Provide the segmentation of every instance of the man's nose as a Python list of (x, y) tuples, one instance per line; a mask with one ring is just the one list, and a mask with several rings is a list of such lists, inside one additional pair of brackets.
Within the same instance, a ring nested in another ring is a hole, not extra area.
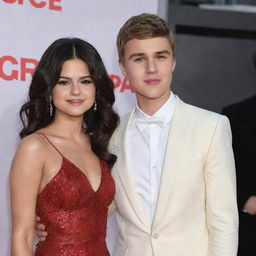
[(157, 72), (157, 65), (154, 59), (148, 59), (147, 64), (147, 71), (148, 73), (152, 73)]

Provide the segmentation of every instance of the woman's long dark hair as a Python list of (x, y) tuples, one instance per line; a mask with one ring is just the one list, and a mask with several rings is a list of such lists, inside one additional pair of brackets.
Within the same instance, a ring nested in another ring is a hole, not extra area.
[(92, 79), (96, 87), (96, 97), (97, 109), (95, 112), (93, 105), (84, 115), (83, 124), (86, 129), (86, 133), (89, 134), (92, 149), (98, 157), (107, 161), (111, 168), (116, 160), (116, 156), (112, 154), (108, 151), (108, 144), (113, 133), (119, 122), (119, 117), (114, 111), (112, 107), (114, 103), (115, 99), (113, 88), (113, 84), (107, 73), (102, 60), (96, 49), (92, 45), (85, 41), (77, 38), (61, 38), (51, 44), (44, 53), (37, 67), (33, 76), (29, 91), (29, 97), (28, 102), (21, 107), (20, 116), (24, 127), (20, 133), (20, 137), (22, 138), (50, 124), (54, 119), (54, 105), (52, 116), (50, 113), (50, 96), (53, 88), (58, 82), (62, 67), (65, 61), (76, 58), (83, 60), (87, 65)]

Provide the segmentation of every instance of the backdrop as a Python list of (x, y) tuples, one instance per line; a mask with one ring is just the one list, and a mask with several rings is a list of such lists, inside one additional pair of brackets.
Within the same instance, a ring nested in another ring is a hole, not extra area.
[[(159, 0), (96, 0), (90, 1), (78, 0), (74, 1), (62, 0), (0, 0), (0, 114), (0, 256), (9, 256), (10, 234), (11, 228), (10, 217), (9, 196), (8, 179), (10, 164), (18, 142), (19, 142), (18, 133), (21, 127), (20, 121), (18, 115), (21, 104), (25, 101), (28, 89), (31, 79), (31, 75), (44, 50), (56, 39), (60, 37), (79, 37), (87, 40), (95, 46), (101, 55), (104, 61), (108, 71), (114, 82), (116, 89), (116, 108), (121, 116), (130, 110), (134, 103), (134, 96), (128, 81), (122, 76), (117, 64), (117, 55), (115, 47), (115, 39), (118, 31), (122, 24), (131, 16), (145, 12), (157, 13)], [(112, 249), (116, 232), (114, 218), (113, 216), (109, 223), (108, 246)]]

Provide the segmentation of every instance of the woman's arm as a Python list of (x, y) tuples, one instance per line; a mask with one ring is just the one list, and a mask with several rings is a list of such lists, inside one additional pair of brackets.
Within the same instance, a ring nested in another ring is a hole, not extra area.
[(12, 221), (12, 233), (11, 256), (33, 256), (32, 248), (33, 246), (34, 228), (35, 223), (36, 201), (39, 189), (44, 163), (41, 144), (36, 135), (31, 135), (23, 139), (18, 148), (12, 162), (10, 177), (11, 203)]

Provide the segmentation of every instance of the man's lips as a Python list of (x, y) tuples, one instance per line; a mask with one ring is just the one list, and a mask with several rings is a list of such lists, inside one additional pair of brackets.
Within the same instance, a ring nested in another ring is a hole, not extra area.
[(69, 99), (71, 100), (67, 100), (67, 102), (73, 105), (79, 105), (83, 103), (85, 101), (81, 99)]
[(152, 79), (148, 79), (144, 80), (145, 83), (150, 85), (154, 85), (159, 83), (161, 80), (162, 79), (153, 78)]

